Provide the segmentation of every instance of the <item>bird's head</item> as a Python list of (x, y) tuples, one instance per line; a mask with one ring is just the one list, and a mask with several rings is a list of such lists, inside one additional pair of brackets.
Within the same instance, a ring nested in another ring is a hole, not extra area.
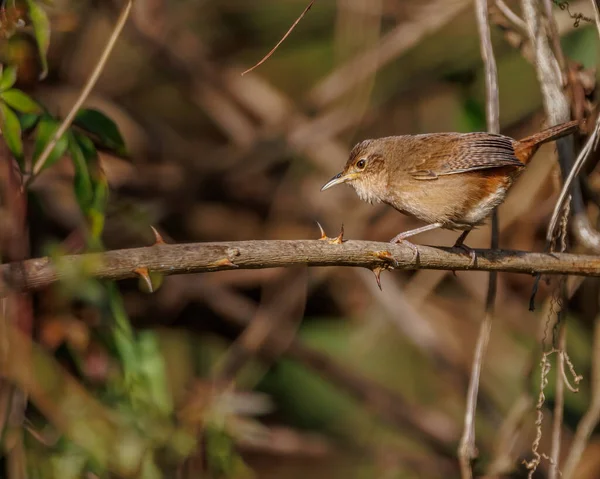
[(381, 202), (385, 194), (385, 189), (387, 186), (387, 177), (385, 169), (385, 156), (383, 153), (382, 140), (366, 140), (357, 144), (352, 150), (343, 171), (336, 175), (321, 188), (322, 191), (342, 183), (347, 183), (354, 188), (358, 196), (363, 200), (371, 203), (376, 202)]

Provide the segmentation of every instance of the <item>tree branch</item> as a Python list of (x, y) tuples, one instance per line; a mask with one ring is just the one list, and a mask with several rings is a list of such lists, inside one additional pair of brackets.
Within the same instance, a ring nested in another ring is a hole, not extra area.
[(451, 248), (424, 246), (419, 246), (419, 256), (415, 260), (413, 250), (402, 244), (349, 240), (337, 245), (320, 240), (263, 240), (257, 241), (182, 244), (178, 245), (162, 244), (139, 248), (116, 250), (99, 253), (63, 256), (56, 260), (45, 257), (0, 265), (0, 295), (4, 295), (9, 287), (23, 291), (46, 287), (66, 277), (68, 272), (81, 271), (91, 278), (117, 280), (135, 277), (140, 267), (167, 275), (241, 269), (260, 269), (298, 265), (317, 266), (344, 266), (409, 270), (422, 269), (499, 271), (529, 274), (569, 274), (587, 276), (600, 276), (600, 256), (497, 250), (476, 250), (477, 258), (475, 266), (470, 267), (470, 257)]

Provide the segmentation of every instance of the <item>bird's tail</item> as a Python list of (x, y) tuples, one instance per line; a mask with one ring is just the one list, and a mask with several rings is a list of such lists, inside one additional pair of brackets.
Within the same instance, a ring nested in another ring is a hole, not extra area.
[(541, 145), (548, 142), (558, 139), (573, 133), (579, 130), (581, 126), (581, 122), (576, 120), (553, 126), (535, 134), (518, 141), (514, 142), (515, 153), (518, 159), (525, 164), (527, 164)]

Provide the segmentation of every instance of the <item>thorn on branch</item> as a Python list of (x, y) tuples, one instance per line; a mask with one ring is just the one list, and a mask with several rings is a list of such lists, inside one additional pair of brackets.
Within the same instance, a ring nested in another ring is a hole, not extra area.
[(331, 244), (342, 244), (344, 240), (343, 241), (344, 231), (344, 227), (342, 223), (340, 234), (335, 238), (328, 242)]
[(158, 231), (154, 226), (150, 226), (153, 232), (155, 237), (155, 241), (153, 245), (153, 246), (167, 244), (164, 240), (160, 233)]
[[(388, 251), (378, 251), (374, 253), (376, 257), (388, 263), (391, 263), (394, 268), (395, 268), (399, 267), (399, 263), (393, 255)], [(388, 268), (389, 270), (389, 265)]]
[(317, 221), (316, 223), (319, 228), (321, 236), (320, 236), (319, 240), (326, 240), (327, 238), (327, 237), (321, 224)]
[(392, 270), (399, 266), (399, 262), (395, 258), (389, 251), (377, 251), (373, 253), (375, 257), (384, 261), (385, 263), (382, 265), (378, 265), (372, 268), (372, 272), (374, 273), (378, 287), (381, 291), (382, 289), (380, 278), (381, 272), (385, 270)]
[(381, 292), (382, 290), (382, 289), (380, 277), (382, 271), (386, 269), (386, 268), (379, 266), (377, 266), (373, 268), (372, 271), (374, 273), (377, 284), (380, 290)]
[(148, 268), (144, 267), (141, 267), (139, 268), (134, 269), (134, 273), (138, 275), (139, 278), (143, 280), (147, 288), (149, 293), (155, 293), (151, 278), (150, 277)]
[(326, 241), (330, 244), (342, 244), (344, 241), (343, 236), (344, 238), (344, 227), (342, 223), (341, 228), (340, 234), (337, 237), (333, 238), (329, 238), (325, 233), (323, 228), (319, 222), (316, 222), (320, 230), (321, 236), (319, 239), (320, 240)]
[(239, 266), (235, 264), (227, 257), (225, 257), (210, 264), (209, 267), (219, 268), (224, 267), (228, 267), (233, 269), (238, 268), (239, 268)]

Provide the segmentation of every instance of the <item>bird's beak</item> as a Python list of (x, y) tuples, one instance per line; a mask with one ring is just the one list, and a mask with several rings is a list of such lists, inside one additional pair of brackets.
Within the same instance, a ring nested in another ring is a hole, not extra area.
[(336, 185), (344, 183), (354, 178), (356, 176), (352, 174), (345, 174), (345, 175), (341, 172), (336, 175), (321, 188), (321, 192), (327, 189)]

